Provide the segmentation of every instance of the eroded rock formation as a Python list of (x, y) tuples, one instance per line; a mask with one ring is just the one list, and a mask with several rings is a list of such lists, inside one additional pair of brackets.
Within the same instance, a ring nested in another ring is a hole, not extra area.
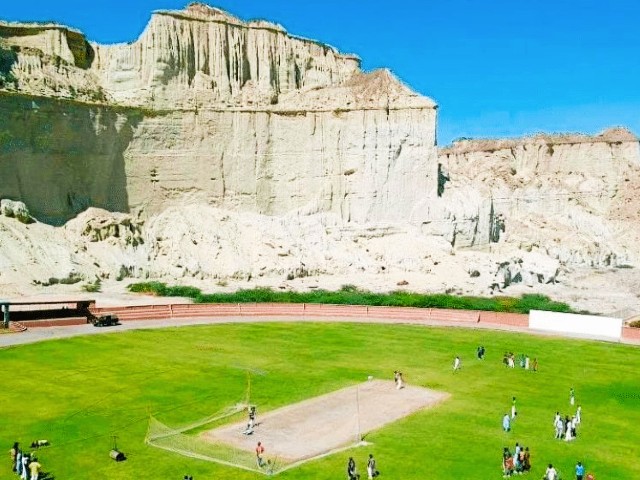
[(618, 307), (592, 275), (597, 270), (618, 293), (626, 309), (638, 304), (636, 269), (640, 256), (640, 156), (638, 140), (626, 130), (614, 129), (595, 137), (572, 135), (458, 142), (438, 152), (436, 146), (436, 104), (412, 91), (387, 70), (362, 73), (359, 59), (319, 42), (290, 35), (281, 26), (263, 21), (244, 21), (204, 4), (192, 4), (182, 11), (156, 11), (139, 39), (129, 44), (104, 46), (88, 41), (82, 33), (60, 25), (0, 23), (0, 198), (21, 201), (38, 222), (28, 226), (0, 215), (0, 291), (13, 292), (27, 281), (42, 285), (149, 278), (202, 283), (205, 290), (217, 285), (276, 285), (286, 288), (340, 287), (338, 281), (385, 290), (408, 285), (409, 289), (481, 294), (529, 291), (547, 292), (593, 311), (613, 312)]
[[(637, 264), (640, 217), (637, 200), (640, 189), (640, 146), (636, 137), (625, 129), (612, 129), (594, 137), (579, 135), (536, 136), (528, 138), (497, 141), (482, 140), (458, 142), (439, 152), (440, 175), (448, 179), (440, 193), (450, 218), (459, 245), (470, 246), (506, 241), (528, 251), (538, 250), (567, 264), (597, 267), (611, 267)], [(474, 202), (460, 202), (463, 194), (473, 198)]]
[[(182, 12), (156, 12), (141, 37), (134, 44), (107, 46), (91, 45), (79, 33), (63, 27), (5, 24), (0, 29), (0, 47), (7, 60), (3, 70), (12, 80), (2, 98), (0, 174), (11, 180), (0, 191), (7, 198), (24, 199), (39, 218), (53, 223), (65, 221), (89, 206), (152, 215), (177, 202), (201, 202), (227, 209), (273, 215), (296, 211), (307, 213), (336, 212), (347, 222), (406, 221), (418, 201), (431, 193), (435, 184), (435, 103), (407, 88), (388, 71), (360, 72), (358, 59), (315, 41), (290, 36), (282, 27), (265, 22), (243, 22), (225, 12), (195, 3)], [(35, 180), (46, 187), (27, 199), (23, 188)], [(13, 93), (24, 93), (84, 101), (62, 103), (45, 98), (33, 98)]]

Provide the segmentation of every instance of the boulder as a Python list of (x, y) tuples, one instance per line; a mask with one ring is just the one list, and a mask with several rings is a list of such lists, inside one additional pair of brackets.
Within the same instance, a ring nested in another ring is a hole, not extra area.
[(0, 202), (0, 213), (5, 216), (12, 218), (14, 218), (22, 223), (27, 224), (33, 223), (35, 221), (31, 215), (28, 209), (24, 203), (20, 201), (15, 201), (7, 199), (2, 199)]

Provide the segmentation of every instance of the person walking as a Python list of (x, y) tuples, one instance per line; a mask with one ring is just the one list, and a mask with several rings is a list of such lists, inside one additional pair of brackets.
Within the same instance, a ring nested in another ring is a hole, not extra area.
[(454, 372), (461, 369), (461, 361), (459, 357), (460, 356), (456, 356), (454, 360), (453, 368)]
[(576, 480), (583, 480), (585, 471), (585, 469), (581, 462), (577, 462), (577, 464), (575, 468)]
[(367, 464), (367, 469), (368, 479), (371, 480), (376, 476), (378, 475), (378, 473), (376, 469), (376, 462), (372, 454), (369, 454), (369, 458)]

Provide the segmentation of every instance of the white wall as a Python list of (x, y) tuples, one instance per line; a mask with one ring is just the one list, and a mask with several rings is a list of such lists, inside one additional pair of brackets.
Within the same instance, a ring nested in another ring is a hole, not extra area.
[(617, 318), (586, 315), (581, 315), (531, 310), (529, 317), (529, 328), (532, 329), (587, 336), (619, 340), (621, 337), (623, 320)]

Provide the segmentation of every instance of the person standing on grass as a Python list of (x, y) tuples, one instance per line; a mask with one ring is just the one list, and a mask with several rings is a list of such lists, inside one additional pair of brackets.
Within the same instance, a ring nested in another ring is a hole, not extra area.
[(575, 403), (575, 392), (573, 386), (570, 390), (570, 404), (572, 407)]
[(264, 464), (262, 456), (263, 456), (265, 450), (263, 445), (259, 442), (258, 442), (255, 450), (256, 454), (256, 458), (257, 464), (259, 468), (262, 468), (263, 464)]
[(22, 470), (22, 451), (18, 448), (16, 456), (15, 471), (20, 477)]
[(558, 414), (556, 415), (555, 424), (555, 439), (561, 439), (563, 435), (564, 429), (563, 431), (564, 424), (560, 415)]
[(534, 358), (533, 363), (533, 368), (532, 368), (534, 372), (537, 372), (538, 370), (538, 362), (537, 358)]
[(572, 434), (572, 425), (571, 420), (567, 414), (564, 424), (565, 430), (565, 441), (570, 441), (573, 439)]
[(509, 447), (504, 447), (503, 450), (502, 461), (503, 477), (510, 477), (513, 472), (514, 465), (513, 462), (513, 458), (508, 448)]
[(15, 442), (10, 450), (11, 464), (13, 473), (14, 472), (16, 471), (16, 459), (19, 449), (19, 443)]
[(353, 458), (354, 457), (349, 457), (347, 468), (347, 479), (350, 480), (357, 480), (356, 464)]
[(477, 349), (477, 358), (480, 360), (484, 360), (485, 352), (485, 347), (483, 346), (479, 346)]
[(24, 480), (29, 480), (28, 467), (30, 460), (30, 456), (26, 453), (22, 455), (22, 461), (21, 478)]
[(528, 370), (530, 369), (530, 359), (528, 355), (526, 355), (525, 358), (525, 369)]
[(531, 470), (531, 465), (529, 447), (526, 447), (524, 451), (523, 469), (526, 473), (527, 472)]
[(581, 411), (582, 409), (580, 405), (578, 405), (575, 416), (576, 420), (576, 424), (579, 425), (581, 422)]
[(545, 480), (557, 480), (558, 476), (557, 470), (554, 468), (552, 464), (549, 464), (547, 470), (546, 468), (545, 476)]
[(511, 414), (511, 418), (514, 420), (517, 414), (516, 407), (516, 398), (514, 395), (512, 398)]
[(38, 462), (36, 457), (33, 457), (32, 461), (29, 463), (30, 479), (31, 480), (37, 480), (39, 479), (39, 475), (42, 467), (40, 463)]
[(454, 372), (461, 369), (461, 361), (459, 356), (456, 356), (454, 360), (453, 368)]
[(575, 468), (576, 480), (583, 480), (585, 471), (584, 466), (580, 463), (582, 462), (577, 462), (577, 464)]
[(367, 467), (368, 479), (371, 480), (376, 476), (379, 474), (376, 470), (376, 462), (372, 454), (369, 454), (369, 458), (367, 463)]
[(502, 425), (503, 429), (505, 432), (509, 432), (510, 431), (510, 427), (511, 421), (510, 417), (508, 413), (505, 413), (505, 414), (502, 421)]

